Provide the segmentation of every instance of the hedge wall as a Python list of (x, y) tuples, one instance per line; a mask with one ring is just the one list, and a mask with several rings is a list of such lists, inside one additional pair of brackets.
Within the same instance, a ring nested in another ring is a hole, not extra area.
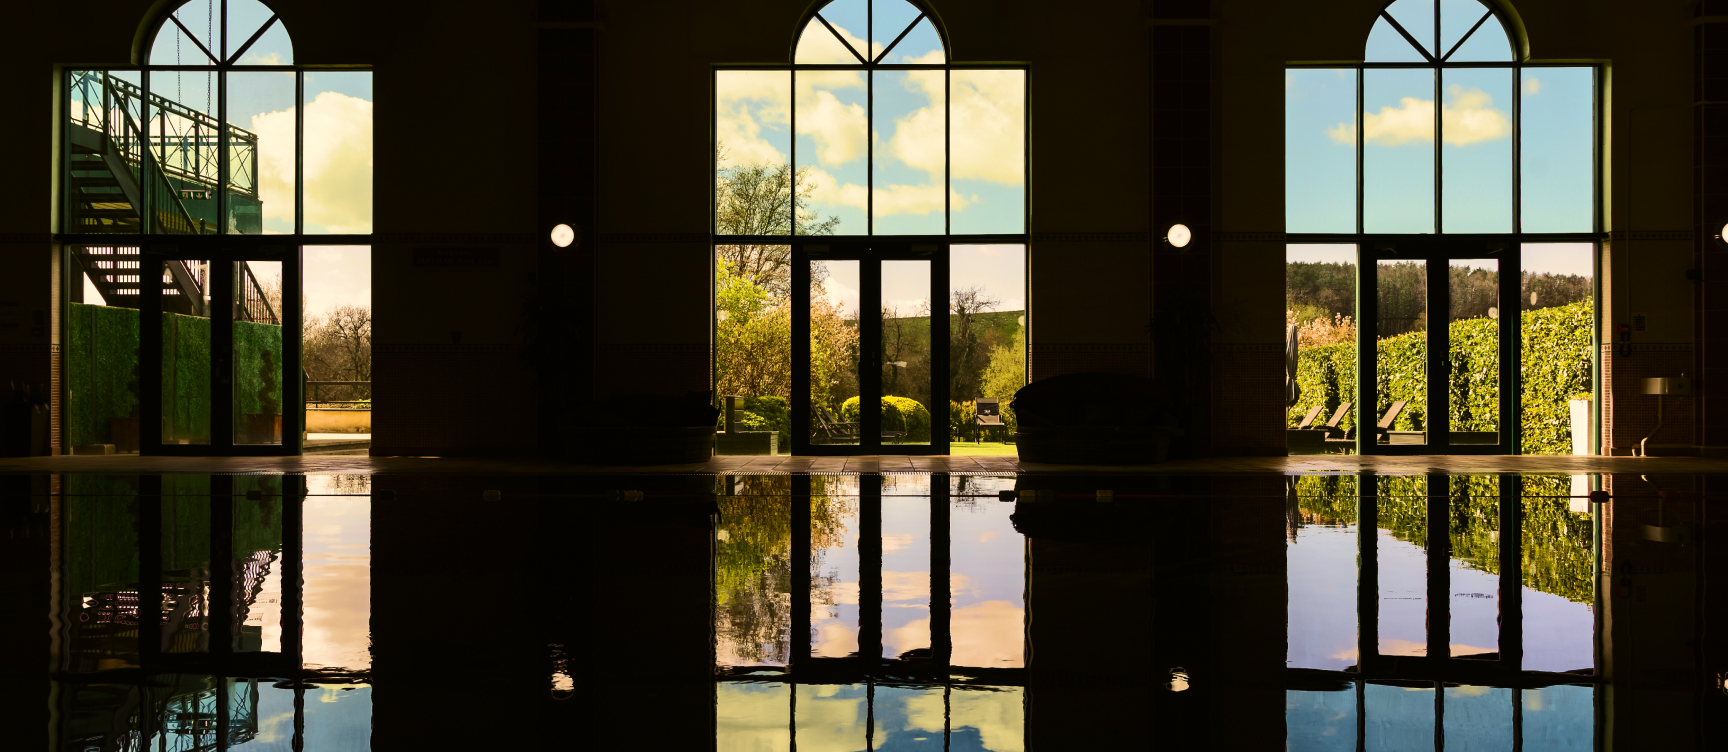
[[(72, 303), (68, 324), (70, 340), (66, 353), (66, 373), (69, 398), (67, 425), (72, 446), (112, 442), (111, 418), (139, 416), (139, 310)], [(176, 314), (161, 315), (163, 354), (162, 402), (164, 429), (169, 439), (205, 443), (210, 440), (210, 319)], [(234, 322), (236, 422), (243, 430), (247, 413), (281, 413), (282, 399), (282, 326), (262, 323)]]
[[(1571, 450), (1569, 396), (1590, 391), (1592, 301), (1588, 298), (1572, 304), (1523, 312), (1521, 319), (1523, 346), (1523, 452), (1527, 454), (1568, 454)], [(1448, 386), (1452, 404), (1450, 418), (1454, 431), (1498, 431), (1498, 339), (1495, 319), (1480, 318), (1454, 322), (1450, 325), (1452, 370)], [(1378, 390), (1380, 403), (1366, 422), (1373, 423), (1398, 399), (1410, 402), (1393, 425), (1394, 430), (1420, 430), (1427, 423), (1425, 370), (1426, 332), (1414, 332), (1379, 340)], [(1356, 349), (1353, 343), (1303, 348), (1297, 367), (1303, 397), (1290, 409), (1289, 424), (1294, 424), (1314, 406), (1321, 406), (1325, 417), (1342, 402), (1356, 400)], [(1339, 424), (1345, 429), (1356, 426), (1362, 411), (1358, 405)]]
[[(886, 431), (902, 431), (906, 433), (900, 440), (904, 442), (930, 442), (932, 424), (930, 412), (920, 403), (910, 398), (886, 396), (881, 398), (881, 428)], [(859, 421), (859, 397), (851, 397), (841, 405), (842, 421)]]
[[(1526, 587), (1586, 604), (1592, 601), (1590, 515), (1571, 512), (1567, 498), (1545, 498), (1570, 495), (1570, 476), (1523, 476), (1522, 541), (1523, 583)], [(1444, 492), (1448, 495), (1449, 539), (1453, 558), (1480, 572), (1498, 573), (1498, 476), (1453, 476)], [(1377, 476), (1377, 526), (1398, 539), (1426, 549), (1427, 478), (1423, 476)], [(1325, 524), (1355, 524), (1357, 520), (1358, 478), (1353, 476), (1302, 476), (1297, 478), (1298, 507), (1310, 521)]]

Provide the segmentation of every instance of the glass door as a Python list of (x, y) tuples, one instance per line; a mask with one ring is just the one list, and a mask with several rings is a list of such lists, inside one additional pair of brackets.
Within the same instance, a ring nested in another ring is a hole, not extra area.
[(792, 448), (795, 454), (946, 454), (949, 448), (948, 341), (948, 262), (945, 244), (872, 242), (800, 245), (794, 249), (793, 382)]
[(143, 248), (139, 307), (144, 325), (140, 327), (140, 449), (144, 454), (191, 455), (299, 455), (304, 413), (301, 382), (300, 253), (281, 246), (197, 251), (177, 246), (156, 245)]
[(1373, 323), (1361, 334), (1360, 404), (1374, 407), (1364, 412), (1357, 436), (1359, 452), (1374, 454), (1459, 454), (1516, 452), (1515, 431), (1517, 369), (1519, 288), (1503, 285), (1500, 270), (1520, 268), (1518, 243), (1482, 236), (1441, 238), (1418, 236), (1373, 241), (1363, 249), (1360, 320)]

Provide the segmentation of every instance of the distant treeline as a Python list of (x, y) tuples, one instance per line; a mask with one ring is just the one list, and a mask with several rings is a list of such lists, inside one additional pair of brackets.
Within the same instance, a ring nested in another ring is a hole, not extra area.
[[(1356, 265), (1346, 263), (1288, 262), (1286, 278), (1286, 308), (1298, 312), (1298, 320), (1304, 322), (1320, 318), (1353, 317), (1355, 312)], [(1379, 266), (1378, 299), (1380, 318), (1375, 327), (1376, 335), (1385, 337), (1427, 329), (1427, 277), (1422, 262), (1396, 262)], [(1487, 316), (1491, 307), (1497, 307), (1498, 272), (1456, 266), (1450, 267), (1452, 296), (1450, 320), (1457, 320)], [(1522, 273), (1520, 281), (1520, 300), (1522, 311), (1566, 305), (1589, 297), (1592, 293), (1592, 280), (1584, 276)]]

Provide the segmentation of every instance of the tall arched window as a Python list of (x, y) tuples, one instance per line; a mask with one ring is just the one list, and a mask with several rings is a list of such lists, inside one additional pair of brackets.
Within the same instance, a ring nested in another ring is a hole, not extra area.
[[(69, 308), (68, 444), (113, 444), (150, 453), (298, 453), (301, 445), (302, 300), (322, 315), (319, 293), (303, 286), (303, 261), (344, 265), (369, 274), (367, 246), (372, 228), (372, 81), (366, 66), (301, 66), (283, 18), (260, 0), (187, 0), (146, 19), (134, 66), (71, 69), (65, 72), (58, 197), (60, 240), (68, 250), (67, 304), (100, 303)], [(109, 325), (136, 332), (130, 346), (102, 334)], [(112, 380), (115, 372), (139, 374), (130, 388)], [(129, 324), (161, 316), (163, 327)]]
[[(945, 452), (958, 414), (970, 429), (974, 401), (1006, 398), (1025, 381), (1027, 177), (1027, 68), (1020, 65), (959, 63), (950, 53), (947, 35), (930, 6), (906, 0), (835, 0), (817, 6), (796, 28), (786, 64), (717, 65), (714, 72), (714, 240), (716, 248), (716, 390), (753, 399), (774, 397), (782, 407), (758, 409), (780, 415), (781, 445), (816, 452)], [(758, 331), (776, 311), (791, 311), (786, 336)], [(874, 395), (900, 408), (859, 410)]]
[[(1326, 319), (1304, 342), (1351, 345), (1358, 368), (1309, 385), (1292, 409), (1333, 411), (1353, 402), (1340, 426), (1364, 426), (1339, 444), (1370, 453), (1570, 453), (1567, 398), (1593, 390), (1595, 242), (1600, 238), (1595, 67), (1530, 62), (1507, 5), (1479, 0), (1396, 0), (1383, 8), (1368, 26), (1362, 64), (1292, 65), (1286, 75), (1286, 228), (1290, 244), (1287, 324), (1302, 327)], [(1531, 368), (1530, 358), (1557, 367)]]

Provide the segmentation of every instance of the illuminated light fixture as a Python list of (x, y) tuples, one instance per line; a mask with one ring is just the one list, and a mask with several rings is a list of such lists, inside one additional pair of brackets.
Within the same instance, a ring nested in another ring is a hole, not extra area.
[(552, 228), (550, 235), (551, 240), (553, 244), (560, 248), (566, 248), (572, 245), (575, 240), (575, 232), (570, 225), (561, 223)]
[(1192, 238), (1192, 234), (1189, 228), (1182, 224), (1178, 223), (1171, 226), (1164, 240), (1174, 247), (1178, 248), (1182, 248), (1189, 244)]

